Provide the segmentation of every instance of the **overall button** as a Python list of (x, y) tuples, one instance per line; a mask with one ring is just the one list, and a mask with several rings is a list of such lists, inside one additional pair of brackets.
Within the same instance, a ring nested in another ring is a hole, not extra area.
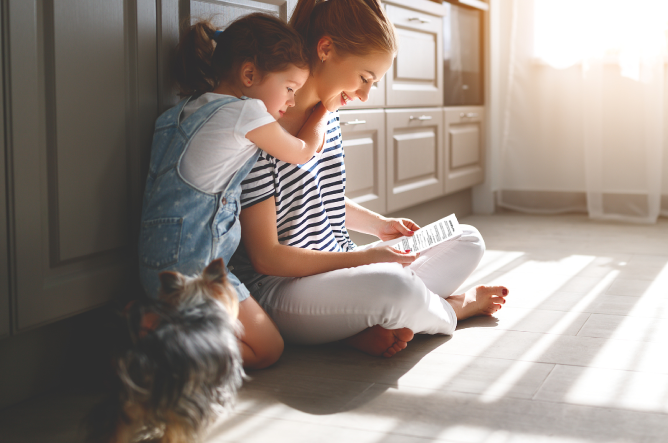
[(221, 204), (224, 205), (228, 204), (227, 203), (227, 200), (224, 196), (221, 200)]

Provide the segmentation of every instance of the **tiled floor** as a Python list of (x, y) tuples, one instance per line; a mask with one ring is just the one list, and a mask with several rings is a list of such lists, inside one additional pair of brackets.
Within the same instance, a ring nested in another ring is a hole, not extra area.
[[(492, 216), (473, 216), (460, 221), (479, 227), (489, 248), (484, 260), (462, 289), (480, 283), (503, 284), (511, 289), (506, 306), (493, 318), (478, 318), (461, 322), (454, 336), (417, 336), (404, 351), (390, 359), (373, 358), (337, 345), (310, 347), (288, 347), (280, 361), (270, 369), (254, 372), (240, 393), (235, 412), (211, 427), (206, 443), (229, 442), (465, 442), (668, 442), (668, 219), (651, 226), (592, 222), (582, 215), (546, 216), (503, 214)], [(2, 412), (0, 430), (1, 442), (77, 442), (75, 422), (92, 400), (90, 396), (62, 395), (41, 398)]]

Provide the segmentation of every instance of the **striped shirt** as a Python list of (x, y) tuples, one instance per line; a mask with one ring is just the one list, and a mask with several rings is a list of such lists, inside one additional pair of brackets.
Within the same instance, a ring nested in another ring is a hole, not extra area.
[[(345, 252), (354, 250), (356, 246), (350, 238), (345, 226), (345, 184), (346, 180), (341, 132), (338, 112), (331, 113), (327, 126), (324, 146), (320, 153), (316, 153), (306, 164), (295, 165), (281, 161), (262, 151), (255, 166), (242, 183), (241, 205), (244, 209), (274, 196), (275, 198), (278, 239), (281, 244), (315, 250)], [(241, 246), (232, 261), (235, 274), (243, 281), (245, 272), (238, 268), (248, 266), (247, 258), (238, 256), (246, 256), (245, 252)]]

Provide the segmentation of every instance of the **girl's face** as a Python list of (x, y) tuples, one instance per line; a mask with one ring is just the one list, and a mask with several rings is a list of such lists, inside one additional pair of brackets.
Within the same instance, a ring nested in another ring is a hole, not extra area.
[(276, 119), (281, 118), (288, 108), (295, 105), (295, 92), (303, 86), (309, 75), (309, 70), (290, 65), (288, 69), (284, 71), (269, 73), (255, 79), (244, 91), (244, 95), (252, 98), (259, 99), (263, 101), (269, 113)]
[(336, 50), (332, 49), (325, 55), (325, 62), (318, 62), (314, 69), (314, 76), (316, 80), (316, 91), (319, 98), (327, 110), (334, 111), (354, 100), (367, 101), (372, 84), (380, 80), (391, 66), (394, 57), (392, 53), (376, 52), (365, 56), (347, 55), (337, 55)]

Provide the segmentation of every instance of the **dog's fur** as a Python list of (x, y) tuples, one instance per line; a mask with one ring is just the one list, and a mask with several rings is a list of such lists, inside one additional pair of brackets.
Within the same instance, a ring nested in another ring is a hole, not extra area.
[(237, 293), (227, 280), (222, 259), (214, 260), (199, 277), (187, 277), (175, 272), (165, 272), (160, 275), (161, 293), (158, 300), (139, 300), (132, 303), (121, 317), (120, 334), (121, 339), (114, 356), (115, 377), (108, 397), (89, 414), (87, 421), (88, 441), (98, 443), (122, 443), (147, 440), (164, 443), (195, 442), (203, 426), (217, 415), (217, 411), (230, 406), (245, 375), (236, 336), (240, 326), (236, 319), (238, 312)]

